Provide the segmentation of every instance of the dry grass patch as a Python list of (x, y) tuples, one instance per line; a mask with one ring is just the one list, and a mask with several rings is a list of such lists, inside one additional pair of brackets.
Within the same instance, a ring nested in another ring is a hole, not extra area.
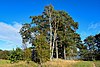
[[(52, 61), (48, 61), (44, 63), (42, 63), (42, 67), (94, 67), (93, 62), (91, 61), (80, 61), (76, 60), (78, 61), (73, 60), (69, 60), (57, 59), (53, 59)], [(35, 63), (32, 61), (31, 60), (29, 64), (24, 61), (20, 61), (17, 63), (12, 64), (8, 61), (10, 60), (1, 60), (0, 63), (0, 67), (39, 67), (40, 65), (36, 63)], [(100, 61), (97, 62), (96, 60), (94, 63), (96, 67), (100, 67), (100, 62), (99, 64)]]
[(78, 62), (80, 61), (68, 60), (56, 59), (51, 60), (53, 61), (49, 61), (47, 62), (42, 64), (43, 67), (74, 67), (72, 66)]

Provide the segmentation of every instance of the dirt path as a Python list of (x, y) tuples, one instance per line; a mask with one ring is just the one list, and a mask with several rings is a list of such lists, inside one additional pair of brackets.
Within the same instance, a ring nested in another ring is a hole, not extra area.
[(96, 67), (94, 63), (93, 61), (93, 67)]

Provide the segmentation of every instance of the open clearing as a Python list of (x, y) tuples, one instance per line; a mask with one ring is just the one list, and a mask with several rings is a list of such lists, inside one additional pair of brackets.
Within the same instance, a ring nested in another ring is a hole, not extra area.
[[(91, 61), (79, 61), (69, 60), (65, 60), (57, 59), (59, 60), (55, 59), (51, 61), (49, 61), (47, 62), (42, 64), (42, 67), (100, 67), (100, 61), (93, 61), (95, 62)], [(24, 61), (21, 61), (17, 63), (11, 64), (9, 60), (0, 60), (0, 67), (38, 67), (39, 65), (31, 61), (30, 62), (29, 64)]]

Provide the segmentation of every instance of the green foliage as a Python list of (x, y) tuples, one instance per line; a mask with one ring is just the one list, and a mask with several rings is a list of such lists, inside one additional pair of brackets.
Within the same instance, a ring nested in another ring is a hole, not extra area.
[(23, 50), (19, 48), (16, 48), (16, 52), (17, 60), (23, 60)]
[(94, 36), (89, 36), (85, 39), (84, 40), (84, 44), (81, 44), (80, 49), (79, 47), (80, 51), (80, 55), (82, 59), (87, 60), (100, 60), (99, 58), (100, 56), (100, 39), (99, 41), (100, 37), (100, 34), (98, 34)]
[(1, 49), (0, 49), (1, 52), (3, 50)]
[(20, 48), (16, 48), (16, 50), (13, 49), (10, 54), (9, 59), (11, 63), (18, 62), (18, 60), (23, 60), (23, 52)]
[(11, 52), (10, 56), (9, 57), (10, 62), (12, 63), (17, 61), (16, 54), (15, 50), (13, 49)]
[(94, 59), (99, 60), (100, 60), (99, 56), (100, 58), (100, 33), (98, 34), (97, 34), (94, 36), (96, 40), (95, 41), (96, 45), (94, 46), (97, 48), (95, 52), (96, 58)]
[(32, 52), (30, 48), (26, 48), (25, 50), (24, 48), (24, 60), (27, 60), (27, 62), (30, 61), (32, 56), (31, 57)]
[(4, 50), (5, 51), (1, 50), (0, 53), (0, 59), (6, 59), (7, 60), (10, 53), (10, 51)]
[(41, 35), (40, 35), (38, 36), (37, 37), (37, 38), (34, 42), (37, 53), (37, 57), (39, 58), (40, 62), (38, 63), (42, 63), (47, 61), (48, 59), (49, 61), (49, 51), (50, 53), (49, 49), (49, 45), (46, 41), (46, 40), (45, 36)]

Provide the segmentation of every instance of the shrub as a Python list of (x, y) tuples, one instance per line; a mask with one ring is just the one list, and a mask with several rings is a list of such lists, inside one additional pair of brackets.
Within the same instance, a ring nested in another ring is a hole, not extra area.
[(16, 50), (13, 49), (10, 54), (9, 59), (11, 63), (18, 62), (18, 60), (23, 60), (23, 52), (20, 48), (16, 48)]

